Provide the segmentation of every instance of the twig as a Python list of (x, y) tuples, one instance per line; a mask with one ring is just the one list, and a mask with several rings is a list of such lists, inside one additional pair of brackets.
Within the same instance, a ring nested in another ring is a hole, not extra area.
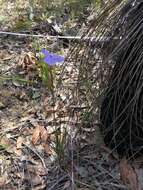
[[(57, 39), (70, 39), (68, 40), (72, 39), (75, 40), (73, 39), (80, 40), (89, 40), (93, 41), (97, 42), (95, 41), (100, 42), (98, 41), (102, 42), (105, 42), (110, 40), (112, 38), (106, 37), (94, 37), (84, 36), (86, 37), (80, 36), (61, 36), (57, 35), (57, 36), (48, 35), (38, 34), (39, 35), (33, 34), (18, 33), (14, 32), (8, 32), (0, 31), (0, 35), (8, 35), (17, 36), (30, 37), (45, 38), (50, 39), (48, 40), (52, 40), (56, 38)], [(114, 40), (115, 40), (119, 39), (115, 37)]]

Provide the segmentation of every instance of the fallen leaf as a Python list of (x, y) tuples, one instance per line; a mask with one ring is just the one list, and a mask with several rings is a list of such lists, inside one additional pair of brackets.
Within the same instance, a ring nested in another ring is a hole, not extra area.
[(44, 126), (40, 126), (40, 132), (41, 140), (46, 143), (49, 136), (49, 135), (45, 127)]
[(36, 145), (40, 139), (40, 129), (38, 125), (34, 130), (32, 137), (32, 141), (33, 145)]
[(21, 66), (22, 64), (22, 68), (27, 71), (34, 70), (36, 65), (37, 64), (35, 64), (37, 59), (36, 59), (35, 55), (31, 52), (27, 53), (21, 56), (18, 62), (18, 66), (19, 64)]
[(53, 152), (51, 148), (48, 143), (48, 142), (43, 145), (44, 146), (44, 150), (46, 154), (51, 155), (53, 154)]
[(6, 183), (7, 179), (8, 178), (4, 175), (5, 176), (0, 177), (0, 189), (4, 187)]
[(15, 149), (14, 151), (17, 156), (21, 156), (22, 154), (22, 150), (20, 149)]
[(48, 133), (48, 132), (44, 126), (42, 126), (38, 125), (35, 129), (32, 136), (32, 142), (35, 146), (38, 142), (39, 141), (45, 143), (46, 143), (48, 139), (50, 136)]
[(11, 139), (6, 136), (2, 136), (4, 137), (1, 137), (0, 144), (2, 144), (8, 146), (8, 147), (11, 146)]
[(22, 143), (23, 145), (24, 139), (22, 137), (18, 137), (17, 140), (17, 144), (16, 148), (19, 149), (23, 148), (22, 147)]
[(125, 158), (121, 160), (120, 165), (120, 170), (121, 178), (125, 185), (129, 186), (131, 190), (140, 190), (139, 187), (138, 182), (137, 175), (135, 171), (132, 166), (128, 163), (126, 159)]
[(8, 57), (10, 57), (10, 56), (7, 51), (8, 50), (1, 50), (0, 53), (0, 59), (3, 60), (4, 60)]

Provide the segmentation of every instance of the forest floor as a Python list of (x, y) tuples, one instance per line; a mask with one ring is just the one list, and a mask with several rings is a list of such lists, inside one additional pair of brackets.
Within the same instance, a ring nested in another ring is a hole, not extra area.
[[(112, 182), (112, 189), (127, 189), (122, 185), (120, 183), (120, 177), (118, 171), (118, 160), (107, 157), (108, 151), (100, 146), (103, 144), (100, 136), (98, 130), (95, 129), (91, 131), (87, 128), (84, 127), (80, 133), (73, 140), (72, 144), (68, 143), (66, 152), (60, 163), (58, 161), (52, 145), (55, 139), (53, 134), (55, 127), (53, 124), (53, 108), (49, 91), (43, 86), (40, 80), (35, 85), (28, 85), (15, 78), (14, 76), (25, 76), (25, 78), (35, 77), (35, 72), (29, 72), (24, 68), (22, 66), (21, 57), (31, 51), (30, 41), (18, 40), (8, 37), (0, 38), (1, 43), (0, 52), (0, 65), (1, 81), (3, 80), (1, 85), (0, 96), (0, 150), (1, 154), (0, 159), (1, 168), (0, 173), (0, 185), (1, 189), (45, 189), (49, 190), (62, 189), (76, 189), (80, 190), (95, 189), (110, 189)], [(62, 120), (66, 122), (66, 113), (64, 113), (64, 120), (60, 110), (62, 109), (57, 107), (56, 116), (57, 128), (61, 126)], [(79, 128), (79, 124), (74, 123), (74, 127)], [(69, 137), (67, 141), (71, 141)]]
[[(77, 122), (70, 115), (69, 110), (71, 110), (70, 105), (66, 97), (66, 90), (69, 90), (70, 83), (68, 83), (69, 76), (67, 72), (65, 75), (65, 84), (68, 88), (58, 92), (58, 96), (54, 105), (53, 104), (53, 98), (50, 92), (43, 84), (37, 72), (33, 66), (34, 59), (31, 53), (35, 54), (33, 44), (36, 40), (23, 37), (3, 35), (0, 34), (0, 120), (0, 189), (5, 190), (24, 190), (28, 189), (39, 190), (45, 189), (46, 190), (95, 190), (106, 190), (110, 189), (117, 190), (129, 189), (123, 185), (120, 178), (119, 160), (112, 155), (109, 155), (109, 150), (105, 147), (100, 134), (98, 126), (83, 126)], [(78, 131), (75, 136), (69, 129), (73, 126)], [(62, 126), (67, 127), (67, 133), (61, 132), (60, 130)], [(66, 57), (68, 49), (64, 50)], [(58, 142), (62, 147), (57, 148)], [(6, 31), (5, 27), (0, 30)], [(72, 68), (72, 63), (68, 70)], [(34, 81), (34, 83), (29, 83), (29, 81)]]

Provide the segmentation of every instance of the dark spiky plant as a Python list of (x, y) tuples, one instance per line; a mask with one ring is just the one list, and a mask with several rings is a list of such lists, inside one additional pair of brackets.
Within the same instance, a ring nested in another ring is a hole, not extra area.
[(125, 156), (137, 156), (141, 153), (143, 153), (143, 95), (143, 85), (142, 81), (143, 73), (143, 51), (142, 53), (143, 45), (143, 1), (130, 1), (127, 6), (123, 9), (124, 13), (121, 20), (123, 27), (121, 28), (123, 33), (120, 43), (117, 46), (111, 53), (111, 58), (115, 61), (115, 65), (110, 78), (107, 89), (104, 96), (101, 109), (101, 120), (103, 127), (104, 139), (106, 144), (117, 151), (120, 155)]
[(81, 35), (83, 36), (81, 43), (77, 43), (75, 47), (71, 49), (69, 58), (65, 64), (65, 70), (70, 59), (73, 63), (74, 79), (77, 83), (73, 85), (72, 100), (74, 105), (79, 105), (85, 108), (84, 111), (90, 113), (90, 121), (100, 121), (102, 126), (101, 127), (105, 143), (121, 155), (126, 156), (133, 155), (143, 152), (142, 142), (143, 144), (143, 111), (142, 104), (143, 100), (142, 96), (143, 88), (142, 82), (143, 72), (143, 55), (142, 51), (143, 43), (143, 37), (142, 33), (143, 23), (143, 1), (135, 0), (124, 1), (122, 0), (113, 0), (107, 2), (105, 7), (100, 12), (100, 14), (95, 17), (88, 28), (81, 31)]

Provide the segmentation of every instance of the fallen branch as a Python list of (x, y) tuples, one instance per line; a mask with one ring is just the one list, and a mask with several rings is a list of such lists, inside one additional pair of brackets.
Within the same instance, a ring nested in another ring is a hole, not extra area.
[[(14, 32), (10, 32), (0, 31), (0, 35), (7, 35), (16, 36), (29, 37), (44, 38), (49, 39), (47, 40), (52, 40), (56, 38), (57, 39), (67, 39), (71, 40), (69, 39), (74, 40), (74, 39), (77, 40), (88, 40), (96, 42), (105, 42), (110, 40), (112, 38), (106, 37), (95, 37), (83, 36), (85, 37), (81, 36), (61, 36), (57, 35), (57, 36), (48, 35), (38, 34), (39, 35), (34, 34), (18, 33)], [(114, 40), (118, 40), (118, 38), (114, 38)]]

